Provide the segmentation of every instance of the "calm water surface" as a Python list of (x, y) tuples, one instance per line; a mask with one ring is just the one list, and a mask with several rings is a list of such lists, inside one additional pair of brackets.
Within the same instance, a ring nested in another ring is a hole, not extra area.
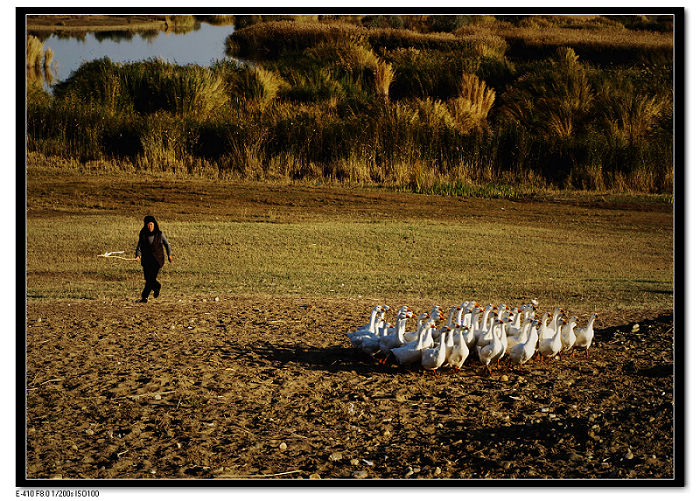
[(84, 62), (107, 57), (116, 62), (135, 62), (155, 58), (160, 58), (176, 64), (195, 64), (207, 66), (218, 59), (225, 59), (225, 40), (234, 30), (233, 25), (216, 26), (202, 23), (199, 29), (182, 34), (163, 32), (154, 32), (147, 35), (135, 34), (129, 39), (116, 37), (109, 39), (103, 34), (88, 33), (84, 38), (62, 38), (52, 35), (44, 41), (44, 48), (51, 48), (54, 53), (54, 62), (51, 67), (55, 83), (65, 79)]

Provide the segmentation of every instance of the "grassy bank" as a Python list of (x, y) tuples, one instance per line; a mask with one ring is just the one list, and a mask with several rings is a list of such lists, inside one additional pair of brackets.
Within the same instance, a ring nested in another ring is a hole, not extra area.
[(545, 305), (557, 304), (578, 310), (627, 311), (671, 309), (673, 304), (672, 215), (669, 206), (642, 198), (606, 201), (589, 196), (587, 200), (512, 202), (501, 200), (452, 198), (381, 191), (303, 186), (265, 187), (261, 185), (216, 182), (87, 175), (64, 177), (30, 171), (28, 178), (28, 226), (27, 291), (29, 300), (58, 299), (110, 300), (136, 296), (142, 285), (142, 273), (137, 263), (97, 256), (107, 251), (123, 250), (131, 258), (144, 213), (154, 213), (172, 244), (176, 264), (167, 264), (161, 275), (168, 297), (196, 297), (212, 299), (218, 295), (243, 295), (375, 298), (392, 302), (432, 301), (445, 304), (472, 297), (484, 302), (518, 302), (537, 297)]
[(392, 28), (390, 20), (303, 18), (258, 23), (235, 18), (240, 27), (228, 39), (229, 55), (254, 59), (253, 65), (223, 59), (207, 67), (179, 66), (159, 61), (119, 64), (106, 59), (86, 63), (49, 95), (35, 88), (28, 95), (28, 146), (30, 151), (85, 161), (110, 160), (129, 169), (202, 175), (207, 172), (226, 179), (294, 181), (302, 179), (355, 184), (375, 183), (422, 193), (449, 190), (466, 193), (464, 186), (490, 184), (506, 186), (505, 192), (553, 188), (671, 193), (673, 188), (673, 144), (672, 33), (631, 29), (594, 17), (580, 25), (525, 22), (463, 20), (436, 29), (436, 20), (406, 19)]

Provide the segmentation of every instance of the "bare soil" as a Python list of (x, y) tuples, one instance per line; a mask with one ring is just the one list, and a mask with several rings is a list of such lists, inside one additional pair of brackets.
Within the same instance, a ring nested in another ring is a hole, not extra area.
[[(589, 359), (580, 354), (544, 364), (529, 362), (520, 371), (500, 366), (490, 376), (474, 360), (456, 375), (444, 370), (437, 377), (394, 364), (382, 365), (352, 349), (345, 332), (366, 322), (373, 301), (287, 297), (207, 297), (169, 300), (165, 282), (162, 297), (139, 305), (130, 300), (29, 302), (27, 313), (27, 478), (102, 479), (193, 478), (383, 478), (457, 479), (466, 478), (607, 478), (674, 479), (674, 389), (673, 318), (669, 312), (620, 325), (612, 316), (602, 316)], [(427, 309), (432, 305), (409, 305)]]

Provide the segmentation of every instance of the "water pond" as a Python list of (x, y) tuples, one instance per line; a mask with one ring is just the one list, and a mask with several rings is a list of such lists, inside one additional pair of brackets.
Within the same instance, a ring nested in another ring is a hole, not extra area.
[(161, 58), (166, 61), (182, 65), (193, 64), (208, 66), (214, 61), (226, 58), (225, 49), (225, 39), (235, 30), (232, 25), (216, 26), (201, 22), (197, 29), (184, 33), (153, 31), (138, 33), (114, 32), (90, 32), (78, 38), (61, 36), (53, 34), (43, 41), (45, 50), (50, 47), (54, 54), (49, 81), (55, 83), (65, 79), (84, 62), (107, 57), (116, 62), (134, 62), (156, 58)]

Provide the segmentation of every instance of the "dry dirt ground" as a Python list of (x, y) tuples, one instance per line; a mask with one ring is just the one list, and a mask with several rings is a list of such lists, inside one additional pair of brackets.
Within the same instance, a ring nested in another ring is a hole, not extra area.
[[(339, 299), (231, 297), (160, 299), (141, 305), (125, 299), (110, 301), (31, 301), (27, 308), (27, 478), (95, 479), (200, 478), (376, 478), (465, 479), (476, 478), (609, 478), (674, 479), (674, 396), (673, 319), (670, 313), (635, 319), (640, 329), (633, 333), (632, 324), (615, 325), (601, 315), (589, 359), (579, 355), (545, 364), (530, 362), (519, 371), (501, 367), (489, 375), (474, 361), (456, 375), (443, 370), (438, 377), (392, 364), (384, 366), (353, 350), (345, 334), (349, 327), (365, 323), (373, 303), (366, 299), (347, 302)], [(431, 304), (409, 306), (428, 309)]]

